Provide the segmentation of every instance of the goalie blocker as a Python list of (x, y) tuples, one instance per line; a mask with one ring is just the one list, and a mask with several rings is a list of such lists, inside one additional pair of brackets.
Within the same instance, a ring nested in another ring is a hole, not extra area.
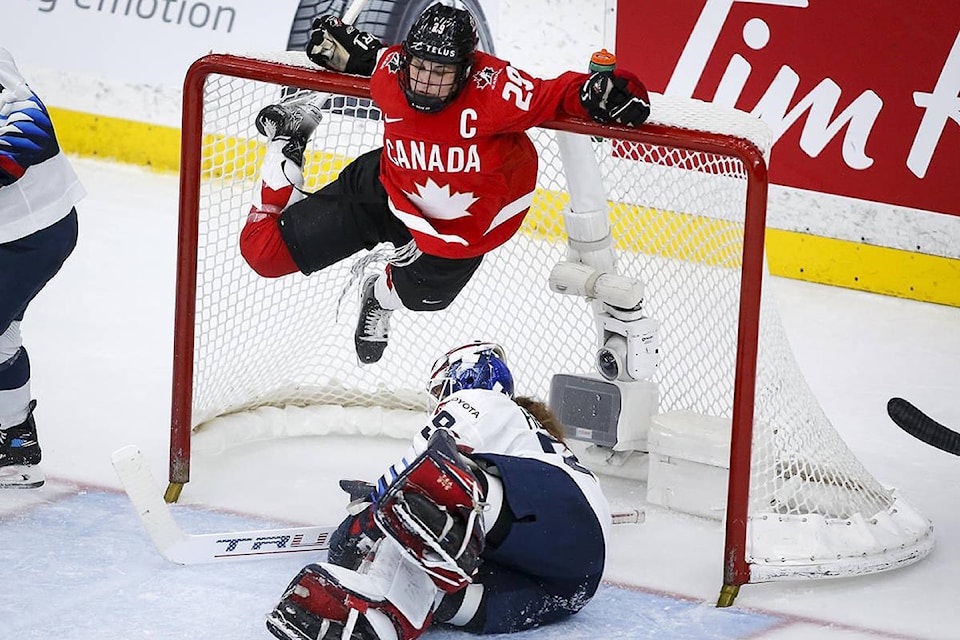
[(267, 629), (279, 640), (411, 640), (420, 636), (430, 623), (433, 603), (437, 590), (428, 576), (407, 560), (398, 544), (390, 538), (384, 538), (362, 573), (327, 563), (306, 565), (289, 585), (280, 602), (266, 620)]
[(479, 483), (462, 459), (449, 432), (438, 428), (430, 438), (427, 448), (374, 502), (374, 519), (381, 530), (399, 543), (405, 554), (415, 563), (419, 564), (441, 590), (452, 593), (470, 583), (484, 545), (484, 532), (480, 515), (482, 506)]

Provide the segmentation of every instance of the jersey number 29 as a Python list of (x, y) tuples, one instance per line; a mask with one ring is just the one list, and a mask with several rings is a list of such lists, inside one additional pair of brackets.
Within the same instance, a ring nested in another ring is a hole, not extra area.
[(508, 65), (506, 69), (508, 80), (505, 82), (502, 94), (503, 99), (508, 100), (513, 100), (517, 107), (524, 111), (528, 111), (529, 109), (532, 96), (533, 82), (522, 76), (516, 68)]

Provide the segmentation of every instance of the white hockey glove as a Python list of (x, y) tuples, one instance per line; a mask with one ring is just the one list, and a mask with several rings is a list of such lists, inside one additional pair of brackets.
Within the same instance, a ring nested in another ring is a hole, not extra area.
[(591, 74), (580, 90), (580, 100), (590, 117), (601, 123), (613, 122), (630, 127), (637, 127), (645, 122), (650, 113), (650, 102), (646, 88), (639, 78), (631, 72), (615, 69), (614, 71), (596, 72)]
[(319, 65), (335, 71), (370, 77), (374, 71), (378, 52), (384, 47), (383, 43), (371, 34), (357, 29), (351, 25), (344, 24), (337, 16), (325, 15), (314, 19), (309, 40), (306, 46), (306, 52), (310, 60)]
[(279, 640), (339, 640), (344, 637), (353, 640), (416, 640), (430, 624), (438, 591), (424, 571), (405, 557), (396, 542), (385, 537), (375, 550), (371, 560), (357, 572), (327, 563), (306, 565), (290, 584), (275, 609), (267, 616), (266, 628)]

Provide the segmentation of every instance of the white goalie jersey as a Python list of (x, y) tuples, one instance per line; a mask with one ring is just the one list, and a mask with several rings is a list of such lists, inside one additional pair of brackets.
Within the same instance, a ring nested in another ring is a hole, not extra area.
[(410, 459), (425, 451), (427, 441), (435, 428), (444, 428), (452, 433), (461, 452), (469, 457), (506, 456), (538, 460), (564, 471), (577, 485), (597, 515), (605, 537), (609, 535), (611, 518), (609, 505), (603, 495), (597, 478), (589, 470), (582, 466), (572, 452), (562, 443), (549, 434), (533, 416), (507, 396), (499, 392), (482, 389), (468, 389), (452, 394), (441, 401), (429, 419), (428, 423), (414, 439)]

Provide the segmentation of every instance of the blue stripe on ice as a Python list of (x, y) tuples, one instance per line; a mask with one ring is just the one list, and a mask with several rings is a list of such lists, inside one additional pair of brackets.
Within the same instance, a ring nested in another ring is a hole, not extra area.
[[(90, 491), (0, 519), (0, 573), (8, 593), (0, 602), (3, 637), (21, 640), (96, 640), (107, 638), (166, 640), (230, 638), (236, 640), (269, 638), (263, 619), (302, 564), (323, 560), (321, 553), (184, 567), (167, 562), (155, 552), (125, 495)], [(784, 622), (776, 616), (713, 607), (710, 603), (696, 603), (634, 589), (603, 585), (595, 598), (580, 613), (560, 624), (518, 634), (489, 636), (484, 638), (521, 640), (674, 638), (730, 640), (750, 637)], [(284, 526), (273, 522), (176, 505), (174, 515), (185, 531), (199, 533)], [(425, 640), (465, 640), (479, 636), (438, 628), (426, 633)]]

